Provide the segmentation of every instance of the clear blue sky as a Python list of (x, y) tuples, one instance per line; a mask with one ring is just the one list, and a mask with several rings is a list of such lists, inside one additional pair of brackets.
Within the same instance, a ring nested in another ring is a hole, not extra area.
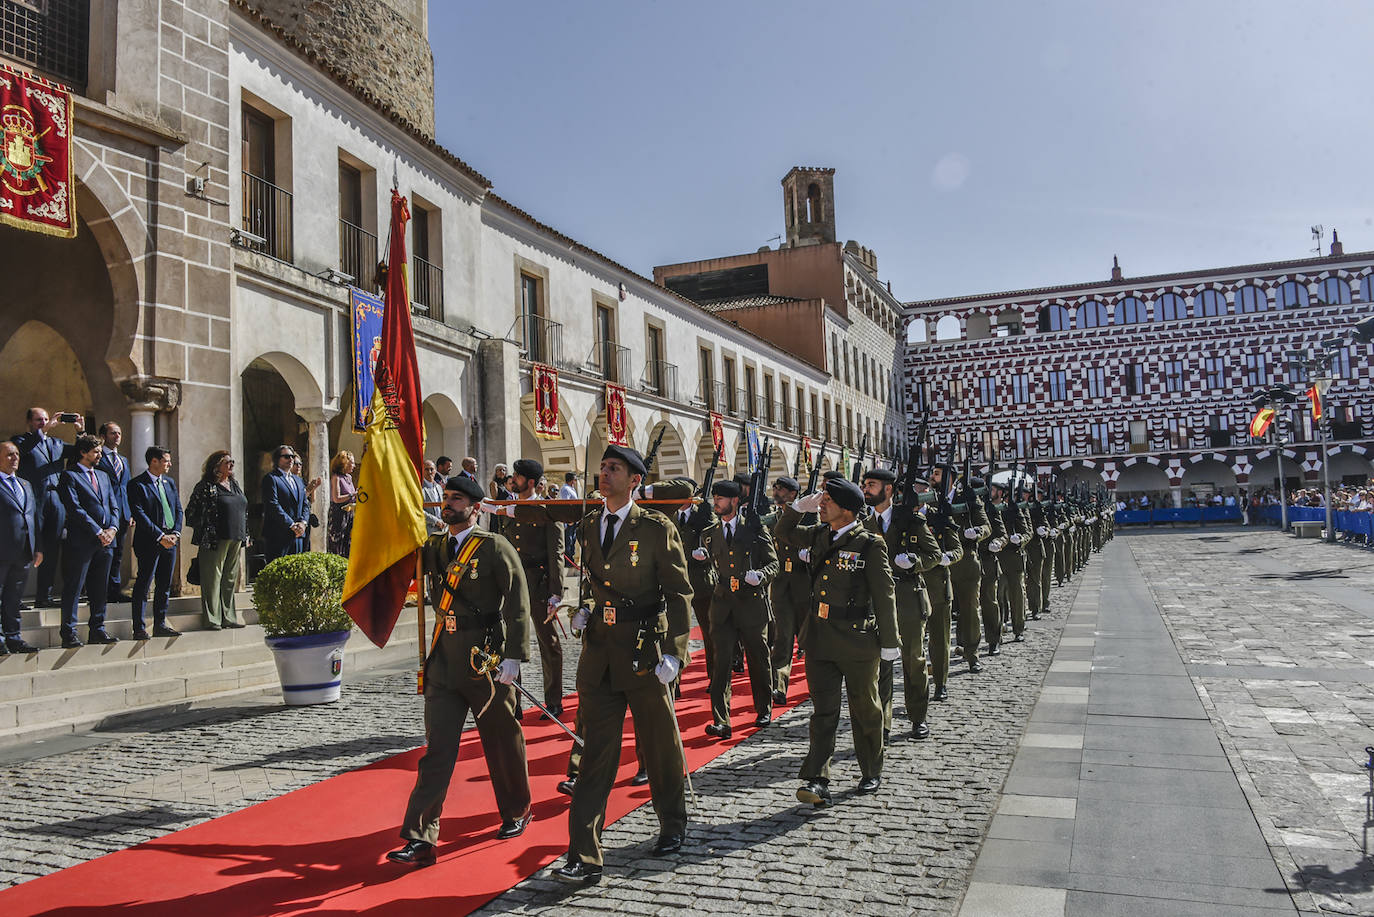
[(493, 181), (497, 192), (549, 224), (646, 275), (653, 265), (751, 251), (783, 231), (780, 179), (793, 164), (835, 167), (838, 234), (876, 250), (881, 274), (906, 301), (1106, 278), (1115, 252), (1127, 276), (1309, 256), (1312, 224), (1338, 229), (1348, 251), (1374, 250), (1374, 126), (1369, 95), (1374, 83), (1374, 3), (1357, 0), (1230, 0), (931, 2), (716, 2), (546, 2), (430, 0), (439, 140)]

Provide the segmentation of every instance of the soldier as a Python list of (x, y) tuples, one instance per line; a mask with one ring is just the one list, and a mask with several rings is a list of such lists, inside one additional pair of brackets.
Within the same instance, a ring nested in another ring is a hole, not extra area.
[[(569, 814), (569, 849), (566, 864), (554, 872), (560, 880), (584, 885), (599, 882), (604, 868), (601, 835), (607, 801), (619, 763), (626, 710), (633, 716), (638, 747), (642, 753), (661, 832), (651, 852), (659, 857), (680, 851), (686, 832), (685, 759), (672, 702), (671, 688), (688, 656), (690, 588), (686, 560), (676, 528), (666, 515), (639, 507), (631, 497), (640, 489), (646, 470), (643, 458), (632, 448), (609, 446), (600, 463), (600, 490), (605, 502), (582, 518), (579, 530), (584, 567), (579, 611), (573, 617), (573, 629), (583, 631), (583, 646), (576, 680), (585, 746)], [(690, 488), (678, 481), (654, 486), (668, 497), (690, 497)], [(560, 507), (546, 507), (551, 518), (565, 515)], [(520, 515), (540, 509), (520, 507)]]
[[(426, 750), (419, 764), (400, 834), (408, 843), (386, 855), (391, 861), (419, 867), (434, 864), (442, 808), (459, 750), (462, 731), (470, 709), (474, 715), (502, 823), (496, 837), (504, 839), (521, 835), (532, 818), (525, 741), (516, 712), (514, 682), (529, 651), (529, 596), (519, 557), (505, 538), (478, 529), (475, 524), (483, 490), (475, 480), (454, 476), (445, 483), (442, 517), (448, 530), (430, 537), (421, 555), (425, 571), (430, 572), (436, 624), (423, 671)], [(494, 672), (477, 673), (478, 655), (502, 657)]]
[[(805, 783), (797, 792), (797, 798), (818, 808), (830, 805), (829, 774), (840, 716), (842, 691), (847, 692), (856, 756), (862, 774), (856, 792), (867, 795), (880, 789), (884, 751), (881, 704), (878, 697), (879, 663), (901, 658), (894, 600), (894, 586), (883, 539), (861, 528), (855, 518), (864, 506), (862, 491), (854, 483), (836, 477), (826, 482), (823, 491), (802, 497), (782, 512), (777, 536), (803, 549), (813, 583), (812, 612), (806, 628), (805, 647), (813, 705), (809, 750), (798, 774)], [(800, 526), (801, 514), (818, 511), (820, 525)]]
[[(934, 567), (947, 567), (953, 560), (943, 552), (922, 515), (908, 508), (900, 509), (893, 504), (896, 475), (888, 469), (874, 468), (865, 473), (863, 479), (864, 501), (873, 513), (864, 523), (865, 529), (883, 536), (892, 565), (895, 604), (903, 670), (905, 707), (915, 740), (923, 740), (930, 735), (927, 717), (929, 690), (926, 666), (925, 633), (931, 610), (922, 574)], [(883, 710), (883, 732), (885, 744), (890, 740), (892, 722), (895, 662), (882, 661), (879, 668), (879, 695)]]
[(1052, 513), (1053, 505), (1051, 495), (1047, 494), (1036, 502), (1040, 512), (1038, 526), (1043, 527), (1043, 531), (1037, 530), (1043, 553), (1040, 575), (1040, 593), (1038, 606), (1043, 615), (1049, 613), (1049, 599), (1053, 576), (1057, 534)]
[(742, 644), (747, 662), (756, 715), (756, 726), (763, 727), (771, 723), (772, 697), (772, 669), (766, 633), (770, 616), (767, 587), (777, 573), (779, 567), (770, 531), (758, 519), (742, 520), (740, 515), (741, 489), (737, 481), (719, 481), (712, 488), (713, 507), (720, 523), (702, 538), (704, 543), (692, 553), (697, 561), (709, 559), (718, 578), (711, 598), (710, 617), (715, 666), (710, 673), (710, 693), (713, 722), (706, 727), (706, 734), (723, 740), (732, 737), (730, 714), (732, 667), (729, 663), (735, 645)]
[[(958, 523), (951, 514), (932, 506), (934, 494), (927, 479), (914, 478), (914, 488), (919, 498), (923, 496), (917, 511), (926, 522), (941, 551), (941, 562), (923, 572), (926, 597), (932, 609), (927, 628), (931, 674), (934, 684), (931, 698), (941, 702), (948, 698), (947, 682), (949, 675), (953, 594), (952, 589), (951, 570), (963, 560), (965, 554)], [(977, 576), (972, 580), (976, 587)], [(972, 663), (977, 664), (976, 654)]]
[(1044, 511), (1039, 502), (1034, 499), (1033, 488), (1017, 484), (1016, 496), (1029, 521), (1030, 530), (1034, 535), (1025, 546), (1025, 575), (1027, 610), (1031, 620), (1039, 620), (1046, 608), (1042, 603), (1043, 593), (1041, 579), (1044, 566), (1046, 529)]
[[(953, 600), (958, 610), (958, 643), (971, 673), (981, 672), (983, 667), (978, 658), (978, 648), (982, 635), (979, 617), (980, 587), (982, 576), (982, 565), (979, 546), (991, 537), (992, 529), (981, 502), (968, 482), (964, 482), (955, 495), (953, 468), (947, 465), (937, 465), (931, 472), (931, 486), (938, 492), (944, 487), (944, 499), (937, 511), (943, 514), (947, 512), (952, 525), (962, 538), (964, 556), (950, 567), (950, 580)], [(957, 500), (953, 505), (948, 500)]]
[(975, 478), (969, 482), (977, 500), (981, 500), (992, 534), (991, 538), (979, 544), (979, 556), (981, 571), (979, 598), (982, 615), (983, 638), (987, 646), (987, 656), (1000, 655), (1003, 631), (1000, 609), (997, 600), (997, 585), (1001, 574), (998, 555), (1008, 543), (1005, 525), (1000, 512), (992, 504), (989, 490), (983, 479)]
[(999, 571), (998, 591), (1007, 599), (1014, 642), (1023, 642), (1026, 616), (1025, 547), (1034, 538), (1028, 515), (1021, 505), (1009, 499), (1019, 482), (1019, 475), (1014, 481), (1010, 473), (1005, 482), (991, 483), (994, 504), (1006, 530), (1006, 545), (998, 555)]
[(800, 486), (794, 478), (783, 476), (773, 484), (774, 511), (760, 521), (772, 527), (780, 568), (770, 587), (770, 596), (773, 615), (772, 664), (774, 674), (773, 701), (775, 706), (786, 704), (795, 647), (802, 639), (802, 629), (810, 610), (811, 583), (809, 574), (794, 545), (776, 540), (776, 533), (782, 510), (799, 496)]
[[(712, 595), (717, 581), (715, 569), (709, 559), (697, 560), (694, 555), (708, 532), (720, 526), (716, 517), (707, 504), (703, 503), (695, 508), (689, 504), (674, 512), (672, 517), (688, 559), (689, 580), (692, 590), (692, 611), (702, 634), (707, 672), (713, 671), (714, 648), (712, 644), (709, 613)], [(694, 491), (697, 485), (689, 479), (679, 479), (691, 486)]]
[[(505, 521), (502, 532), (511, 542), (520, 558), (531, 597), (533, 625), (540, 653), (544, 691), (544, 704), (556, 717), (563, 714), (563, 652), (556, 618), (563, 595), (564, 560), (563, 555), (563, 525), (553, 520), (527, 520), (516, 516)], [(513, 473), (506, 478), (506, 487), (517, 501), (538, 498), (537, 485), (544, 472), (542, 464), (534, 459), (522, 458), (513, 463)]]

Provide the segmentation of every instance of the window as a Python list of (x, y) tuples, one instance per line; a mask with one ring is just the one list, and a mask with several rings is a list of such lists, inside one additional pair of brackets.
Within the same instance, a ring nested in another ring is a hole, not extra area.
[(1227, 388), (1225, 357), (1210, 357), (1205, 359), (1206, 387), (1212, 390), (1218, 390)]
[(1147, 320), (1148, 312), (1146, 304), (1136, 296), (1128, 296), (1117, 304), (1115, 314), (1115, 324), (1122, 325), (1141, 323)]
[(985, 313), (976, 313), (967, 316), (965, 321), (966, 333), (966, 339), (971, 340), (985, 339), (991, 336), (990, 316)]
[(293, 255), (292, 194), (278, 185), (277, 164), (276, 124), (271, 118), (246, 105), (241, 109), (242, 159), (242, 229), (263, 241), (251, 243), (255, 249), (279, 260), (291, 262)]
[(1289, 361), (1287, 369), (1287, 383), (1295, 385), (1304, 385), (1308, 383), (1309, 376), (1307, 367), (1305, 363), (1298, 361)]
[(645, 381), (649, 390), (659, 396), (677, 400), (677, 365), (667, 363), (664, 359), (664, 331), (662, 327), (646, 323), (646, 348)]
[(1053, 453), (1057, 456), (1066, 456), (1071, 454), (1071, 442), (1070, 429), (1066, 426), (1057, 426), (1052, 428)]
[(1013, 403), (1018, 404), (1025, 404), (1029, 402), (1029, 390), (1028, 377), (1024, 374), (1016, 374), (1011, 377), (1011, 390)]
[(997, 332), (999, 336), (1020, 336), (1023, 332), (1023, 316), (1020, 310), (1008, 308), (1002, 311), (997, 318)]
[(984, 430), (982, 436), (982, 448), (984, 460), (990, 463), (996, 462), (1000, 456), (1000, 437), (996, 431)]
[(364, 224), (369, 215), (364, 209), (365, 178), (361, 170), (341, 160), (338, 167), (340, 270), (354, 279), (355, 285), (367, 291), (375, 288), (375, 266), (378, 262), (377, 238)]
[(765, 373), (763, 376), (763, 389), (761, 396), (763, 401), (765, 421), (769, 425), (774, 425), (776, 421), (775, 417), (776, 413), (773, 397), (774, 387), (774, 380), (771, 374)]
[(23, 69), (33, 69), (82, 88), (87, 83), (90, 31), (90, 1), (86, 0), (20, 0), (3, 4), (3, 20), (0, 24), (0, 55), (21, 64)]
[(713, 355), (711, 349), (704, 347), (699, 347), (699, 371), (700, 383), (699, 396), (708, 410), (719, 411), (721, 406), (713, 402)]
[(1107, 309), (1100, 301), (1092, 300), (1079, 305), (1077, 316), (1077, 328), (1084, 329), (1105, 326), (1109, 324)]
[(1374, 302), (1374, 274), (1369, 274), (1364, 277), (1361, 282), (1361, 300), (1365, 302)]
[(1252, 353), (1246, 355), (1245, 364), (1245, 384), (1249, 387), (1260, 387), (1268, 384), (1270, 380), (1267, 362), (1267, 355), (1262, 353)]
[(746, 366), (744, 371), (745, 389), (745, 414), (752, 419), (757, 419), (756, 375), (754, 367)]
[(1123, 368), (1126, 390), (1128, 395), (1140, 395), (1145, 394), (1146, 388), (1143, 364), (1125, 364)]
[(1188, 317), (1186, 301), (1176, 293), (1166, 293), (1156, 301), (1156, 319), (1162, 321), (1184, 319)]
[(959, 379), (950, 379), (948, 388), (949, 396), (949, 407), (954, 408), (962, 406), (963, 402), (963, 394), (964, 390), (963, 381)]
[(1067, 309), (1059, 305), (1048, 305), (1041, 309), (1038, 316), (1038, 330), (1042, 332), (1054, 332), (1066, 330), (1070, 327)]
[(914, 408), (917, 414), (924, 412), (929, 404), (928, 395), (927, 383), (923, 381), (915, 383), (913, 391), (914, 399)]
[(1096, 367), (1087, 369), (1087, 393), (1090, 398), (1102, 398), (1106, 396), (1106, 391), (1105, 368), (1101, 367)]
[(628, 380), (629, 369), (628, 362), (628, 350), (618, 345), (615, 312), (613, 307), (597, 302), (594, 306), (594, 323), (596, 362), (606, 381), (624, 385)]
[(443, 287), (439, 230), (441, 226), (440, 213), (413, 198), (410, 205), (412, 216), (411, 222), (412, 242), (411, 257), (410, 294), (417, 312), (437, 321), (443, 321)]
[[(791, 385), (783, 380), (779, 387), (781, 403), (780, 405), (781, 415), (779, 422), (784, 430), (791, 430), (793, 426), (791, 415)], [(766, 379), (766, 385), (771, 386), (771, 379)], [(799, 408), (802, 400), (798, 398)]]
[(1188, 449), (1188, 426), (1186, 420), (1175, 417), (1169, 417), (1166, 422), (1166, 427), (1168, 436), (1169, 448), (1174, 449)]
[(824, 437), (833, 441), (832, 420), (832, 404), (830, 400), (826, 399), (823, 404), (824, 412)]
[(978, 386), (980, 402), (983, 407), (990, 407), (995, 405), (997, 388), (995, 378), (991, 377), (983, 377), (979, 379)]
[(1094, 422), (1089, 425), (1090, 447), (1092, 454), (1106, 454), (1109, 450), (1110, 441), (1108, 424), (1100, 422)]
[(1351, 378), (1350, 347), (1342, 347), (1332, 352), (1330, 366), (1332, 376), (1338, 379)]
[(1351, 302), (1350, 289), (1348, 282), (1337, 277), (1329, 277), (1320, 284), (1318, 291), (1318, 298), (1320, 302), (1327, 304), (1347, 304)]
[(1165, 361), (1164, 370), (1166, 391), (1173, 393), (1183, 392), (1186, 384), (1186, 367), (1183, 361)]
[(1207, 434), (1209, 446), (1213, 448), (1224, 448), (1232, 445), (1232, 436), (1229, 419), (1226, 415), (1214, 415), (1209, 418), (1209, 424)]
[(1287, 309), (1305, 307), (1311, 303), (1306, 285), (1295, 281), (1287, 281), (1279, 287), (1277, 299), (1278, 308)]
[(810, 395), (810, 402), (811, 432), (813, 435), (817, 433), (816, 426), (819, 414), (818, 409), (818, 394), (813, 391)]
[(935, 341), (943, 341), (958, 340), (962, 334), (959, 319), (953, 315), (944, 315), (937, 320), (935, 328)]
[(1130, 452), (1143, 452), (1148, 451), (1148, 430), (1146, 421), (1142, 420), (1130, 420)]
[(1059, 371), (1051, 371), (1047, 376), (1048, 387), (1051, 399), (1055, 401), (1063, 401), (1067, 398), (1066, 371)]
[(1028, 457), (1030, 453), (1032, 444), (1030, 431), (1024, 428), (1015, 429), (1014, 438), (1015, 457), (1019, 459), (1024, 459)]
[(851, 385), (850, 357), (847, 340), (842, 343), (842, 353), (843, 375), (844, 383), (847, 387)]
[(1195, 308), (1197, 316), (1214, 316), (1227, 314), (1228, 310), (1224, 296), (1216, 290), (1207, 289), (1201, 291), (1195, 298)]
[(736, 414), (739, 408), (736, 388), (735, 359), (728, 356), (722, 356), (722, 381), (725, 386), (725, 406), (729, 413)]
[(1239, 288), (1236, 292), (1235, 300), (1237, 305), (1236, 312), (1242, 314), (1268, 311), (1269, 303), (1266, 291), (1253, 285), (1247, 285)]

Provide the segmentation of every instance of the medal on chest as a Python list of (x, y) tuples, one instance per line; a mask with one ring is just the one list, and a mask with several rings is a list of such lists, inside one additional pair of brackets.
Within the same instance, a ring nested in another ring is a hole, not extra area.
[(473, 558), (470, 564), (470, 569), (469, 578), (473, 580), (478, 579), (478, 562), (476, 558)]
[(631, 540), (629, 543), (630, 551), (630, 563), (632, 567), (637, 567), (639, 560), (638, 546), (640, 542)]
[(863, 569), (865, 562), (861, 557), (860, 552), (852, 551), (840, 551), (837, 555), (836, 565), (839, 570), (847, 572), (853, 572)]

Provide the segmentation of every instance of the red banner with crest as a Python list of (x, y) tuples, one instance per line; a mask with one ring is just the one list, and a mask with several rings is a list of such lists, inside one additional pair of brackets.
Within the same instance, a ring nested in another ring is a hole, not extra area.
[(724, 441), (723, 418), (719, 413), (711, 412), (709, 416), (713, 450), (723, 454), (724, 450)]
[(561, 438), (559, 418), (558, 374), (556, 369), (543, 364), (535, 363), (532, 368), (533, 378), (535, 421), (535, 432), (539, 437), (552, 439)]
[(73, 132), (72, 100), (69, 92), (41, 78), (0, 65), (0, 122), (3, 126), (3, 142), (0, 146), (0, 222), (26, 230), (68, 238), (74, 237), (77, 230), (71, 144)]
[(609, 445), (628, 446), (628, 424), (625, 405), (625, 396), (626, 390), (624, 386), (612, 383), (606, 383), (605, 397), (607, 420), (607, 437)]

